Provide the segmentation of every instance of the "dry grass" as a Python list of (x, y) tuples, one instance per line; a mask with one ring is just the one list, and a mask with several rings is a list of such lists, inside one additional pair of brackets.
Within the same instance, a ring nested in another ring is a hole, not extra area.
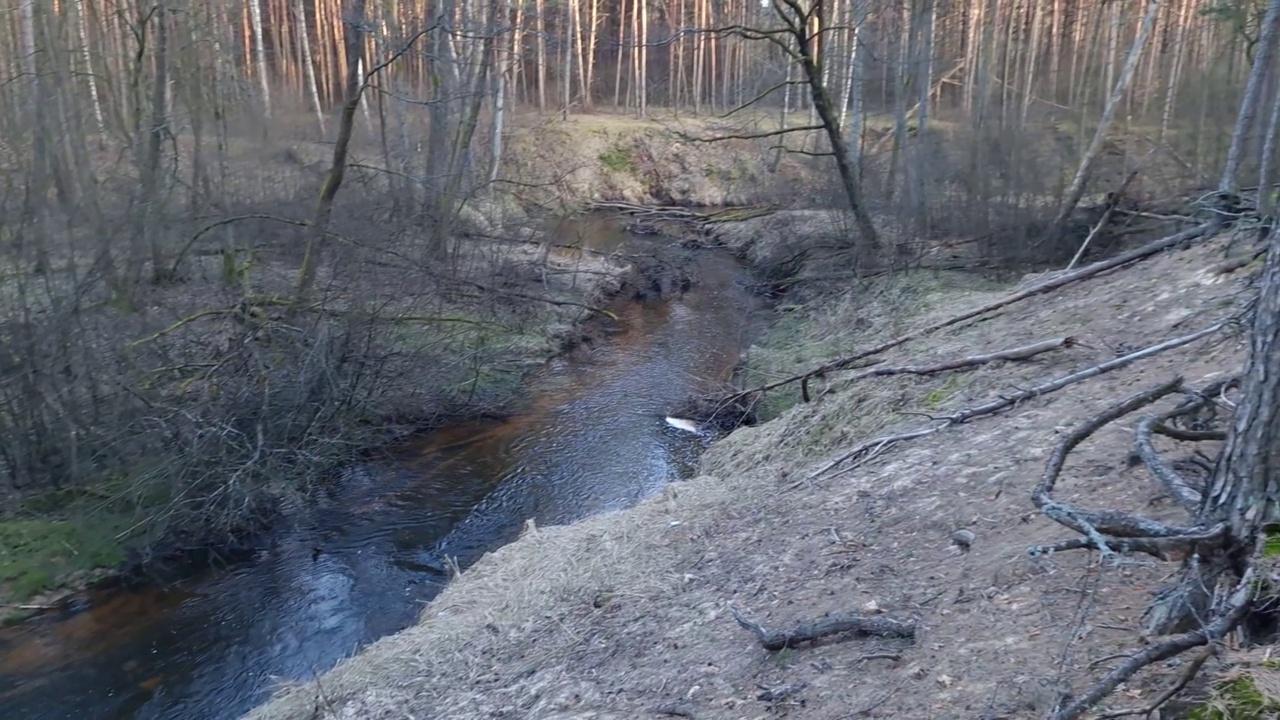
[(797, 156), (786, 156), (776, 171), (770, 169), (770, 140), (727, 140), (716, 142), (695, 142), (688, 138), (707, 138), (754, 132), (755, 120), (734, 118), (733, 123), (707, 118), (682, 118), (669, 114), (659, 114), (643, 120), (627, 115), (603, 113), (570, 116), (567, 120), (526, 116), (513, 128), (508, 162), (504, 165), (503, 178), (518, 178), (523, 188), (512, 191), (525, 200), (553, 206), (561, 204), (573, 207), (595, 201), (620, 201), (650, 204), (676, 204), (692, 206), (714, 206), (785, 201), (803, 195), (815, 180), (814, 165)]
[[(1192, 383), (1239, 368), (1244, 348), (1237, 337), (1203, 341), (923, 440), (898, 446), (849, 474), (808, 483), (803, 476), (843, 449), (878, 434), (927, 422), (911, 413), (952, 410), (1113, 358), (1114, 345), (1140, 346), (1191, 331), (1229, 314), (1241, 294), (1241, 277), (1214, 277), (1205, 271), (1221, 253), (1221, 239), (1098, 278), (901, 347), (887, 361), (918, 363), (1004, 348), (1070, 333), (1083, 345), (1023, 363), (992, 366), (960, 375), (875, 379), (844, 387), (839, 376), (827, 378), (831, 393), (764, 425), (740, 430), (714, 446), (704, 458), (704, 474), (634, 508), (567, 527), (538, 529), (474, 565), (428, 608), (420, 625), (379, 642), (311, 684), (292, 686), (250, 716), (255, 719), (437, 717), (634, 718), (668, 702), (684, 703), (700, 718), (753, 718), (777, 714), (836, 719), (884, 700), (865, 717), (906, 718), (1039, 717), (1067, 687), (1079, 687), (1108, 664), (1089, 664), (1137, 644), (1136, 616), (1170, 567), (1136, 560), (1100, 567), (1084, 552), (1033, 562), (1024, 553), (1029, 545), (1064, 538), (1063, 529), (1033, 514), (1028, 496), (1057, 434), (1122, 395), (1180, 372)], [(985, 301), (999, 292), (891, 280), (860, 294), (828, 299), (835, 322), (818, 310), (802, 317), (796, 337), (816, 337), (822, 327), (829, 347), (853, 349)], [(857, 611), (871, 601), (890, 613), (920, 617), (921, 637), (910, 647), (855, 640), (769, 654), (759, 648), (726, 612), (730, 601), (769, 627), (785, 627), (830, 613)], [(1151, 483), (1125, 464), (1130, 438), (1117, 425), (1077, 450), (1063, 478), (1063, 498), (1089, 505), (1135, 508), (1163, 517), (1175, 512)], [(1128, 683), (1114, 704), (1139, 704), (1159, 691), (1171, 671), (1161, 668)], [(800, 693), (777, 705), (757, 698), (762, 688), (805, 682)], [(948, 552), (949, 534), (965, 526), (978, 537), (967, 555)], [(869, 653), (899, 655), (899, 661), (865, 658)]]

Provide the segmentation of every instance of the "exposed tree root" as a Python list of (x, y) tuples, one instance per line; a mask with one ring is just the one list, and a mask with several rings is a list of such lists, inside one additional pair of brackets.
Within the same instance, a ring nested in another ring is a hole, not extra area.
[(1153, 241), (1133, 250), (1058, 276), (1024, 290), (963, 313), (916, 330), (845, 357), (830, 361), (811, 370), (733, 394), (731, 400), (753, 393), (762, 392), (809, 380), (833, 372), (855, 368), (869, 358), (933, 332), (955, 325), (1016, 303), (1057, 289), (1077, 281), (1087, 279), (1136, 261), (1143, 260), (1167, 249), (1187, 243), (1206, 234), (1220, 226), (1218, 222), (1211, 222)]
[[(1226, 524), (1209, 527), (1178, 527), (1119, 511), (1088, 511), (1053, 499), (1052, 493), (1067, 457), (1072, 450), (1103, 427), (1117, 419), (1182, 389), (1182, 379), (1178, 377), (1125, 399), (1085, 422), (1058, 442), (1051, 455), (1041, 480), (1032, 494), (1033, 504), (1047, 517), (1084, 535), (1087, 543), (1076, 547), (1095, 547), (1106, 557), (1115, 553), (1111, 546), (1119, 538), (1125, 538), (1132, 548), (1155, 554), (1155, 547), (1144, 547), (1143, 542), (1158, 543), (1162, 558), (1169, 544), (1184, 539), (1187, 546), (1194, 542), (1225, 536)], [(1037, 554), (1044, 549), (1032, 548)]]
[[(1236, 628), (1250, 612), (1258, 588), (1255, 555), (1244, 559), (1234, 572), (1227, 572), (1228, 544), (1234, 541), (1227, 522), (1203, 523), (1189, 527), (1177, 526), (1115, 510), (1091, 511), (1053, 499), (1052, 494), (1069, 453), (1100, 429), (1126, 415), (1177, 392), (1191, 396), (1175, 408), (1145, 417), (1136, 427), (1136, 454), (1163, 488), (1194, 517), (1199, 516), (1204, 497), (1156, 453), (1151, 440), (1154, 433), (1191, 441), (1220, 440), (1223, 434), (1212, 430), (1184, 430), (1168, 425), (1175, 419), (1191, 416), (1211, 406), (1240, 380), (1234, 376), (1217, 382), (1199, 392), (1188, 391), (1179, 377), (1128, 397), (1081, 424), (1057, 443), (1031, 499), (1044, 515), (1084, 536), (1028, 551), (1034, 555), (1072, 549), (1096, 549), (1105, 557), (1120, 552), (1139, 551), (1164, 560), (1185, 560), (1181, 582), (1161, 594), (1144, 615), (1148, 636), (1172, 631), (1131, 656), (1053, 714), (1052, 720), (1075, 720), (1143, 668), (1175, 656), (1191, 648), (1214, 644)], [(1145, 708), (1115, 711), (1101, 716), (1105, 719), (1152, 713), (1188, 685), (1211, 653), (1199, 655), (1172, 686)]]
[(1141, 708), (1133, 708), (1110, 712), (1099, 716), (1096, 720), (1113, 720), (1117, 718), (1138, 715), (1148, 717), (1184, 689), (1195, 677), (1205, 662), (1217, 653), (1217, 645), (1210, 645), (1195, 658), (1185, 669), (1174, 683), (1149, 704)]
[(1229, 592), (1221, 610), (1215, 613), (1200, 629), (1167, 637), (1148, 646), (1131, 656), (1119, 666), (1108, 673), (1085, 692), (1058, 710), (1051, 716), (1051, 720), (1075, 720), (1112, 692), (1122, 683), (1145, 667), (1173, 657), (1191, 648), (1206, 645), (1222, 639), (1244, 619), (1252, 603), (1255, 571), (1250, 567)]
[(759, 623), (746, 618), (735, 606), (730, 605), (729, 609), (740, 626), (752, 632), (764, 649), (772, 651), (793, 647), (825, 637), (844, 633), (893, 638), (913, 639), (916, 625), (914, 620), (902, 620), (879, 616), (847, 615), (831, 617), (801, 625), (789, 632), (768, 630)]

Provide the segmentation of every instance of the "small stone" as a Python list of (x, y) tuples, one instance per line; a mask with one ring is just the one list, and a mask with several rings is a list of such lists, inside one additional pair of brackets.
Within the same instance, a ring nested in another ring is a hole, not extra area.
[(976, 538), (975, 534), (971, 531), (967, 529), (962, 529), (953, 533), (951, 537), (951, 541), (953, 545), (965, 551), (969, 549)]

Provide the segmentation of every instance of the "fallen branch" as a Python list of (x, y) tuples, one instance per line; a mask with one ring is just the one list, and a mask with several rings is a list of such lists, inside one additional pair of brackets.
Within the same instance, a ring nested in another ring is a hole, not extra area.
[(1218, 227), (1218, 222), (1209, 222), (1182, 232), (1153, 241), (1133, 250), (1061, 275), (1021, 291), (955, 316), (912, 331), (896, 338), (848, 356), (833, 360), (804, 373), (735, 394), (731, 399), (754, 392), (762, 392), (832, 372), (854, 368), (859, 362), (928, 334), (963, 322), (1029, 298), (1043, 294), (1080, 280), (1086, 279), (1151, 256), (1170, 248), (1194, 240)]
[[(1140, 172), (1140, 168), (1135, 168), (1128, 175), (1117, 190), (1111, 194), (1104, 211), (1097, 222), (1090, 231), (1065, 269), (1067, 271), (1071, 271), (1082, 257), (1093, 240), (1107, 224), (1123, 197), (1124, 192)], [(1148, 159), (1157, 147), (1152, 147), (1147, 155)]]
[(854, 459), (865, 453), (870, 457), (880, 453), (885, 448), (900, 441), (913, 439), (935, 433), (954, 425), (963, 423), (981, 416), (990, 415), (1028, 400), (1051, 393), (1083, 380), (1089, 379), (1159, 353), (1185, 345), (1213, 334), (1230, 325), (1232, 320), (1220, 322), (1194, 333), (1157, 344), (1061, 378), (991, 401), (979, 406), (959, 411), (943, 419), (941, 423), (934, 426), (876, 439), (862, 444), (843, 454), (807, 476), (806, 480), (813, 480), (849, 460)]
[(793, 647), (825, 637), (843, 633), (853, 633), (871, 636), (914, 639), (915, 622), (877, 616), (848, 615), (831, 617), (799, 626), (791, 632), (769, 631), (760, 624), (747, 618), (734, 606), (730, 604), (729, 609), (740, 626), (752, 632), (764, 649), (772, 651)]
[[(903, 366), (873, 369), (853, 376), (841, 383), (845, 385), (867, 378), (909, 374), (922, 376), (983, 365), (993, 362), (1004, 360), (1018, 361), (1027, 360), (1037, 355), (1057, 349), (1070, 348), (1077, 344), (1075, 338), (1069, 336), (1040, 342), (1016, 348), (985, 354), (950, 360), (927, 366)], [(807, 396), (807, 381), (803, 381), (804, 392)]]
[(1056, 391), (1070, 385), (1128, 365), (1139, 360), (1191, 343), (1218, 332), (1233, 322), (1229, 320), (1220, 322), (1194, 333), (1150, 346), (1107, 362), (983, 405), (957, 413), (949, 419), (954, 423), (961, 423), (978, 416), (987, 415), (1017, 404), (1023, 401)]

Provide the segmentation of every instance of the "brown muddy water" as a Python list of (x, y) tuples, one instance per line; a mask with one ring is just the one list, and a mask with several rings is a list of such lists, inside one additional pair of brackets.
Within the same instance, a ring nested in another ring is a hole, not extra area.
[[(616, 303), (618, 322), (605, 321), (598, 338), (543, 366), (528, 379), (515, 415), (500, 423), (462, 423), (411, 439), (381, 460), (346, 470), (323, 498), (296, 510), (250, 561), (163, 587), (101, 592), (75, 607), (0, 631), (0, 719), (235, 719), (268, 697), (279, 683), (311, 679), (371, 642), (413, 624), (446, 583), (445, 557), (453, 557), (462, 568), (517, 536), (529, 517), (544, 527), (630, 506), (693, 472), (701, 441), (665, 426), (664, 415), (689, 396), (711, 390), (728, 379), (744, 348), (759, 304), (748, 291), (748, 273), (726, 254), (663, 249), (692, 265), (695, 285), (682, 296)], [(660, 241), (625, 236), (618, 221), (591, 219), (562, 228), (563, 237), (603, 250), (655, 251)]]

